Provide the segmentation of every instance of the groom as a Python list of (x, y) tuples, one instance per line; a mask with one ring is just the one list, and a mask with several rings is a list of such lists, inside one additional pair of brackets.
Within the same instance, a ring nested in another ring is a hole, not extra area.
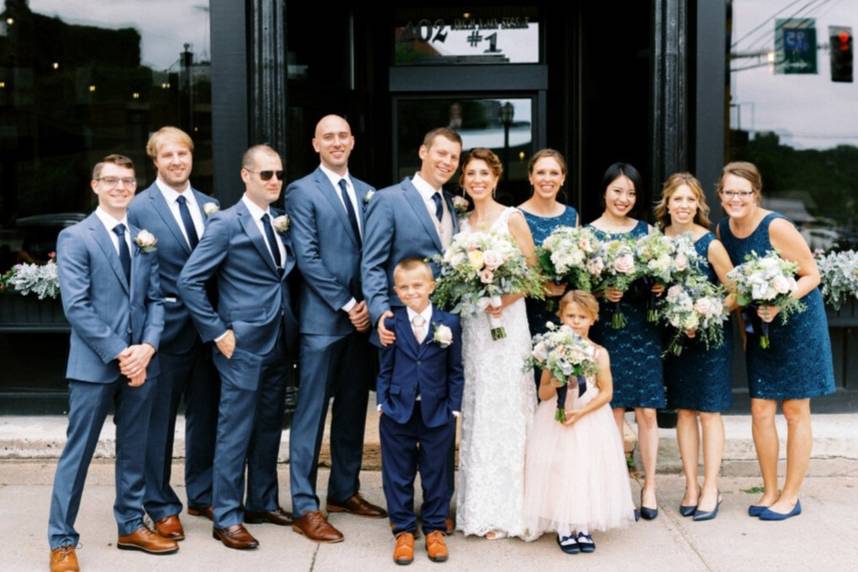
[[(385, 348), (395, 341), (395, 334), (384, 326), (385, 318), (393, 317), (392, 308), (404, 306), (393, 289), (393, 274), (397, 264), (403, 259), (412, 258), (424, 259), (442, 254), (459, 228), (451, 195), (442, 189), (456, 172), (462, 150), (462, 140), (458, 133), (448, 128), (436, 128), (427, 133), (419, 149), (421, 168), (411, 179), (404, 179), (401, 183), (379, 190), (370, 200), (367, 212), (362, 267), (363, 292), (369, 308), (371, 323), (377, 325), (372, 337), (377, 335), (379, 344)], [(454, 489), (455, 439), (450, 451), (448, 482), (450, 494)], [(447, 518), (447, 534), (453, 533), (452, 519)], [(431, 264), (433, 273), (437, 274), (437, 265)]]

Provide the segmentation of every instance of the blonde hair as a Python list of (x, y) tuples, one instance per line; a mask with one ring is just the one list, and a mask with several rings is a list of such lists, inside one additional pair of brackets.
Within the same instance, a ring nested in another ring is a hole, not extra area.
[(728, 175), (733, 175), (746, 180), (751, 183), (752, 188), (758, 199), (762, 196), (763, 183), (761, 175), (755, 164), (748, 162), (736, 161), (726, 164), (723, 168), (716, 189), (719, 194), (723, 191), (723, 184), (724, 178)]
[(690, 173), (686, 172), (679, 172), (670, 175), (663, 185), (662, 190), (661, 198), (655, 206), (654, 211), (656, 222), (659, 227), (663, 228), (669, 225), (671, 221), (667, 206), (671, 197), (681, 186), (685, 185), (689, 187), (695, 196), (698, 203), (697, 210), (694, 217), (694, 222), (700, 225), (708, 228), (711, 223), (708, 217), (710, 209), (706, 201), (704, 192), (699, 180)]
[(171, 126), (165, 126), (151, 134), (146, 146), (146, 154), (153, 160), (157, 159), (158, 148), (162, 143), (169, 140), (185, 146), (192, 154), (194, 150), (194, 145), (190, 136), (184, 131), (178, 128)]
[(413, 257), (404, 259), (397, 263), (393, 273), (394, 285), (398, 276), (405, 272), (410, 272), (418, 270), (423, 270), (424, 273), (429, 280), (434, 281), (434, 278), (432, 270), (429, 264), (423, 259)]
[(587, 312), (594, 321), (598, 321), (599, 317), (599, 306), (598, 302), (593, 294), (589, 292), (581, 290), (572, 290), (566, 292), (559, 301), (559, 308), (557, 313), (558, 317), (561, 317), (566, 307), (571, 304), (577, 304)]

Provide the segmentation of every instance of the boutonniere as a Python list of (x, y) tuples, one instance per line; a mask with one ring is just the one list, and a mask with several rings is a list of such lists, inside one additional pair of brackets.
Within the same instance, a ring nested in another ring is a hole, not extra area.
[(465, 214), (468, 210), (469, 206), (468, 200), (461, 196), (456, 195), (452, 197), (452, 202), (453, 206), (456, 211), (460, 216)]
[(272, 222), (273, 228), (279, 233), (285, 233), (288, 229), (290, 225), (290, 219), (286, 214), (275, 217)]
[(370, 189), (364, 194), (363, 199), (364, 204), (368, 204), (374, 195), (376, 191), (374, 189)]
[(204, 204), (203, 209), (207, 217), (212, 216), (220, 210), (219, 206), (213, 202), (208, 202)]
[(156, 251), (157, 239), (151, 232), (146, 230), (140, 230), (134, 240), (135, 244), (145, 253)]
[(453, 344), (453, 335), (451, 330), (448, 326), (441, 324), (436, 324), (433, 334), (433, 342), (437, 343), (442, 348), (446, 348)]

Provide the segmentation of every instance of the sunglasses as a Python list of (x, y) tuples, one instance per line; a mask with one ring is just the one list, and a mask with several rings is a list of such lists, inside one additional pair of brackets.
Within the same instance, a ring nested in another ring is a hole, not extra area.
[(285, 172), (284, 170), (276, 170), (278, 171), (270, 170), (254, 171), (247, 169), (245, 169), (249, 172), (253, 173), (258, 174), (260, 179), (265, 182), (269, 181), (275, 174), (277, 178), (280, 182), (284, 180)]

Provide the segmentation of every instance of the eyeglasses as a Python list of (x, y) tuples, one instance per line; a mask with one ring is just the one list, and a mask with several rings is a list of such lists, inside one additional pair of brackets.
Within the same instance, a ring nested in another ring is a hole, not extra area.
[(249, 172), (258, 174), (260, 179), (265, 182), (269, 181), (275, 174), (279, 181), (283, 181), (285, 170), (279, 170), (276, 171), (272, 170), (264, 170), (256, 172), (249, 169), (244, 169)]
[(725, 197), (729, 199), (738, 198), (744, 199), (748, 198), (754, 194), (754, 191), (721, 191), (721, 194)]
[(136, 178), (132, 177), (115, 177), (109, 176), (107, 177), (100, 177), (96, 179), (106, 184), (107, 186), (112, 188), (117, 186), (121, 182), (124, 186), (131, 187), (135, 187), (137, 183)]

